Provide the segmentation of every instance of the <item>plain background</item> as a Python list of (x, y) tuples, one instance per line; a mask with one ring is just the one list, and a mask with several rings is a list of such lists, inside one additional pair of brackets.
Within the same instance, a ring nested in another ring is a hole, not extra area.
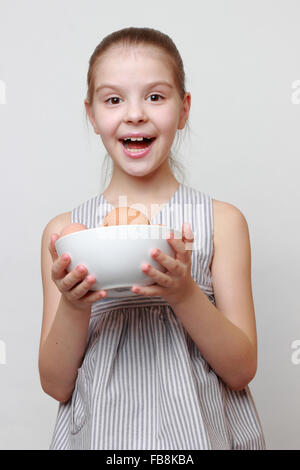
[(300, 339), (299, 290), (299, 230), (300, 70), (299, 55), (300, 33), (300, 3), (296, 0), (229, 0), (185, 1), (167, 0), (106, 2), (93, 0), (30, 0), (22, 1), (0, 0), (0, 78), (2, 85), (2, 101), (0, 105), (1, 141), (1, 296), (0, 341), (6, 352), (6, 361), (0, 365), (0, 449), (48, 449), (59, 404), (41, 390), (38, 372), (38, 354), (43, 302), (40, 266), (40, 249), (42, 232), (48, 221), (59, 213), (69, 211), (101, 191), (101, 165), (106, 151), (100, 139), (86, 123), (83, 102), (85, 97), (88, 61), (96, 45), (110, 32), (129, 26), (152, 27), (168, 34), (175, 42), (183, 58), (187, 79), (187, 89), (192, 95), (190, 119), (191, 134), (187, 136), (180, 150), (189, 185), (238, 207), (247, 219), (251, 238), (253, 293), (256, 313), (259, 353), (258, 371), (250, 386), (263, 426), (268, 449), (300, 449), (300, 355), (292, 346)]

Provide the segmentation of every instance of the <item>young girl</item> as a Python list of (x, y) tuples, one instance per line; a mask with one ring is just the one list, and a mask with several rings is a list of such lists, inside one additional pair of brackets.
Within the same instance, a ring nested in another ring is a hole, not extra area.
[[(43, 390), (60, 402), (55, 429), (50, 449), (162, 450), (199, 449), (265, 449), (265, 442), (260, 422), (248, 385), (255, 375), (257, 367), (257, 344), (255, 318), (251, 287), (250, 246), (247, 223), (241, 212), (233, 205), (212, 199), (209, 195), (177, 181), (170, 168), (171, 148), (177, 131), (184, 129), (189, 115), (191, 96), (185, 89), (185, 76), (181, 57), (174, 43), (167, 35), (150, 28), (127, 28), (108, 35), (96, 48), (89, 63), (86, 111), (96, 134), (100, 136), (113, 162), (112, 178), (104, 193), (91, 198), (71, 211), (51, 219), (44, 230), (42, 240), (42, 275), (44, 294), (44, 308), (39, 358), (39, 369)], [(142, 204), (151, 224), (163, 224), (182, 233), (182, 238), (167, 239), (175, 253), (175, 259), (155, 250), (150, 254), (168, 271), (162, 272), (144, 265), (143, 270), (153, 281), (152, 286), (133, 286), (125, 297), (110, 299), (105, 291), (90, 291), (95, 279), (88, 274), (85, 266), (78, 266), (69, 273), (65, 270), (70, 262), (68, 254), (58, 257), (54, 245), (62, 228), (71, 223), (81, 223), (90, 228), (98, 227), (109, 212), (119, 206), (120, 197), (126, 195), (127, 205)]]

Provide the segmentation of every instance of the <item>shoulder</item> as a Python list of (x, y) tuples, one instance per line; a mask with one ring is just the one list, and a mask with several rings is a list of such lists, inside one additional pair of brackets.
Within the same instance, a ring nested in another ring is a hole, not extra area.
[(67, 224), (70, 224), (71, 222), (71, 211), (67, 211), (69, 212), (66, 212), (59, 214), (56, 216), (50, 219), (47, 225), (51, 225), (53, 227), (58, 226), (62, 226), (62, 227)]
[(241, 210), (237, 207), (230, 203), (213, 199), (212, 200), (212, 205), (214, 225), (213, 236), (214, 243), (218, 243), (222, 239), (227, 236), (231, 236), (233, 232), (242, 234), (243, 233), (248, 232), (248, 225), (245, 217)]
[(43, 238), (47, 238), (47, 239), (54, 233), (60, 233), (60, 232), (64, 226), (71, 224), (71, 211), (63, 213), (62, 213), (50, 219), (46, 225), (43, 231)]
[(233, 205), (233, 204), (226, 202), (217, 200), (212, 198), (212, 204), (214, 213), (220, 217), (244, 217), (244, 216), (240, 209)]

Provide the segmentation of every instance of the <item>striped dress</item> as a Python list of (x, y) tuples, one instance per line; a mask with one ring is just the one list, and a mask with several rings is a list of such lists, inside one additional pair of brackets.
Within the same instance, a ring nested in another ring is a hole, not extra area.
[[(107, 297), (93, 304), (84, 359), (79, 369), (75, 387), (71, 399), (66, 403), (60, 403), (50, 449), (153, 450), (265, 449), (265, 442), (262, 428), (249, 387), (239, 391), (232, 391), (211, 368), (167, 302), (161, 297), (147, 297), (124, 291), (122, 297)], [(150, 220), (150, 224), (163, 224), (180, 231), (184, 222), (190, 222), (194, 237), (194, 244), (192, 254), (192, 277), (215, 306), (214, 294), (210, 269), (213, 252), (213, 217), (211, 196), (181, 183), (168, 203)], [(114, 207), (100, 194), (81, 204), (72, 211), (72, 221), (94, 229)]]

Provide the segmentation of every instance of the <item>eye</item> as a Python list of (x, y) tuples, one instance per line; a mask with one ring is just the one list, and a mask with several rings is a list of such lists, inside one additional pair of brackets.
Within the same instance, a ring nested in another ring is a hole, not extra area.
[[(116, 97), (112, 97), (108, 99), (104, 102), (109, 102), (111, 100), (120, 100), (120, 98)], [(109, 103), (112, 104), (118, 104), (120, 103), (112, 102), (114, 103)]]
[[(152, 98), (153, 97), (160, 97), (160, 98), (164, 99), (161, 95), (157, 94), (152, 94), (148, 97)], [(154, 100), (154, 102), (156, 101), (160, 101), (158, 100)], [(152, 99), (151, 101), (153, 102)]]

